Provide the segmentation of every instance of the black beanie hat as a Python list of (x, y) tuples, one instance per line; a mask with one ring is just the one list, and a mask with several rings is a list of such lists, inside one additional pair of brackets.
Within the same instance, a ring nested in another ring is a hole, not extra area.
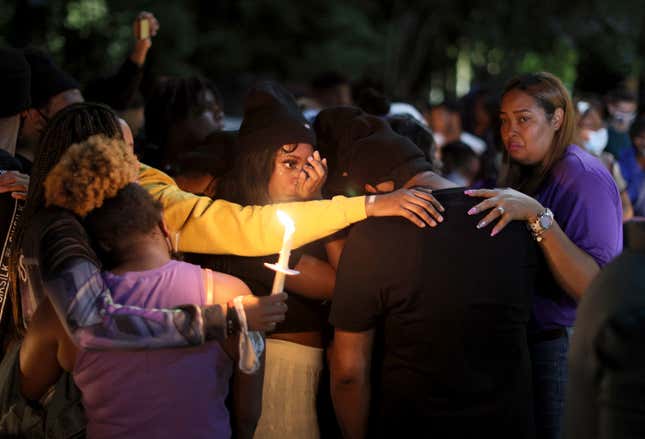
[(258, 84), (250, 89), (245, 99), (243, 122), (240, 127), (238, 140), (241, 148), (264, 148), (268, 146), (273, 146), (277, 147), (288, 144), (303, 143), (315, 145), (316, 141), (314, 131), (303, 116), (293, 96), (282, 86), (274, 82), (265, 81)]
[[(368, 115), (361, 111), (353, 116), (350, 123), (345, 122), (339, 125), (341, 132), (334, 134), (339, 140), (336, 159), (336, 167), (329, 179), (328, 190), (333, 194), (341, 194), (351, 196), (364, 194), (364, 184), (371, 184), (375, 185), (388, 180), (393, 180), (396, 188), (400, 188), (414, 176), (421, 172), (433, 170), (432, 166), (426, 159), (422, 151), (410, 140), (394, 132), (387, 121), (375, 116)], [(330, 108), (322, 111), (318, 117), (323, 118), (334, 118), (335, 115), (325, 113), (341, 112), (347, 115), (347, 110), (342, 108)]]
[(365, 114), (362, 110), (356, 107), (346, 106), (342, 106), (333, 108), (334, 111), (323, 111), (319, 112), (314, 122), (314, 130), (316, 134), (317, 147), (320, 152), (321, 156), (327, 158), (329, 175), (332, 175), (337, 168), (338, 145), (352, 143), (348, 140), (343, 140), (343, 137), (351, 135), (350, 127), (355, 117)]
[(10, 117), (30, 108), (30, 89), (31, 81), (30, 68), (22, 52), (18, 50), (10, 48), (0, 48), (0, 118)]
[(78, 82), (68, 74), (55, 65), (49, 54), (42, 50), (34, 48), (25, 48), (23, 51), (25, 57), (30, 66), (32, 78), (31, 83), (31, 94), (32, 108), (40, 108), (46, 105), (52, 97), (64, 91), (72, 89), (78, 89), (80, 86)]

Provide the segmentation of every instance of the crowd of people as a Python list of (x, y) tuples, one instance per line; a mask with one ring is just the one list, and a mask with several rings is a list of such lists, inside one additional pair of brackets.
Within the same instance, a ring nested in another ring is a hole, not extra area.
[[(645, 118), (638, 117), (636, 95), (620, 88), (606, 96), (572, 96), (558, 78), (545, 71), (518, 75), (499, 91), (478, 90), (457, 101), (447, 100), (419, 111), (410, 104), (392, 101), (377, 80), (350, 81), (336, 72), (319, 75), (308, 89), (290, 89), (274, 81), (257, 81), (245, 94), (240, 128), (225, 131), (225, 103), (215, 83), (203, 77), (161, 77), (143, 87), (143, 67), (160, 25), (152, 13), (140, 13), (133, 26), (134, 48), (115, 74), (97, 79), (83, 87), (40, 48), (0, 48), (0, 259), (1, 364), (0, 369), (0, 435), (10, 437), (235, 437), (244, 438), (485, 437), (518, 438), (639, 437), (645, 380), (641, 359), (643, 276), (641, 272), (645, 236)], [(299, 272), (273, 294), (275, 273), (264, 266), (277, 261), (285, 233), (277, 212), (287, 212), (295, 226), (288, 266)], [(140, 21), (147, 21), (147, 35), (141, 35)]]

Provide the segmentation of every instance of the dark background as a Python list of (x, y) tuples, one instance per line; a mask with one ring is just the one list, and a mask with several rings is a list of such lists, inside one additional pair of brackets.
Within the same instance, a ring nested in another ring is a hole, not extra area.
[(48, 49), (62, 66), (82, 81), (114, 71), (127, 55), (132, 43), (132, 20), (141, 9), (153, 12), (162, 26), (149, 54), (147, 68), (152, 75), (178, 75), (201, 74), (215, 81), (229, 102), (235, 102), (248, 84), (258, 77), (272, 77), (298, 87), (322, 71), (336, 70), (353, 79), (368, 75), (382, 81), (393, 98), (408, 100), (419, 105), (432, 97), (456, 94), (457, 64), (471, 72), (465, 81), (472, 89), (498, 85), (515, 73), (536, 70), (548, 70), (559, 76), (575, 91), (603, 93), (623, 83), (636, 90), (641, 80), (642, 56), (645, 52), (645, 9), (638, 0), (573, 0), (565, 1), (509, 0), (467, 1), (461, 0), (405, 1), (329, 0), (309, 2), (300, 0), (241, 0), (237, 1), (191, 0), (152, 1), (148, 0), (0, 0), (0, 43), (20, 47), (30, 44)]

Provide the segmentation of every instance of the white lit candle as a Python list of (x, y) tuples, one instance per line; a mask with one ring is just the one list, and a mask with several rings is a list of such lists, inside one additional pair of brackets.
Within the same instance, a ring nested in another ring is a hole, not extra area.
[(278, 263), (274, 264), (265, 263), (265, 266), (275, 271), (276, 272), (271, 293), (274, 294), (282, 292), (284, 288), (285, 279), (286, 275), (292, 275), (299, 274), (298, 271), (289, 269), (289, 260), (291, 251), (293, 235), (295, 231), (295, 225), (293, 221), (285, 212), (278, 210), (277, 214), (280, 221), (284, 227), (283, 243), (280, 251)]

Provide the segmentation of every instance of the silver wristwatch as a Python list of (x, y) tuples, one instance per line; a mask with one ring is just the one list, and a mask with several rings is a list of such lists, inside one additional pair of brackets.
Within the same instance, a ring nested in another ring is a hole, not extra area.
[(539, 214), (535, 220), (527, 222), (528, 228), (532, 233), (535, 240), (539, 242), (543, 239), (542, 234), (546, 231), (551, 228), (554, 222), (554, 216), (552, 212), (548, 207), (543, 212)]

